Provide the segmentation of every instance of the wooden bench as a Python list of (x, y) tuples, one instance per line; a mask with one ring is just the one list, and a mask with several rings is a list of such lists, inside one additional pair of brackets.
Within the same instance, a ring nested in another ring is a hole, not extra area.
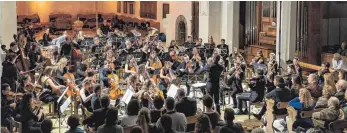
[(288, 106), (288, 102), (278, 102), (277, 105), (275, 105), (275, 101), (272, 99), (268, 99), (264, 100), (266, 101), (266, 109), (267, 107), (266, 116), (266, 130), (267, 128), (266, 132), (269, 133), (274, 133), (273, 124), (274, 120), (276, 120), (278, 118), (284, 118), (288, 115), (274, 115), (273, 113), (274, 109), (273, 111), (273, 106), (278, 106), (276, 107), (279, 109), (286, 109)]
[[(287, 122), (288, 128), (289, 133), (294, 133), (293, 128), (292, 129), (293, 124), (296, 120), (297, 113), (297, 109), (296, 111), (293, 107), (289, 106), (288, 108), (287, 106), (288, 118)], [(315, 110), (307, 111), (301, 111), (300, 115), (302, 119), (303, 118), (311, 118), (313, 113), (316, 112), (318, 112), (323, 109), (313, 109)]]
[(13, 128), (12, 126), (13, 133), (22, 133), (22, 123), (14, 120), (11, 121)]

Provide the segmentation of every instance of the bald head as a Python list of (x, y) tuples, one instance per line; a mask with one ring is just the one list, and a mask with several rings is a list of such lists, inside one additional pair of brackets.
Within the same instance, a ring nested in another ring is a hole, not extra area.
[(308, 83), (313, 83), (317, 81), (317, 75), (315, 74), (311, 74), (309, 75), (307, 81), (308, 79)]
[(339, 102), (338, 98), (334, 97), (331, 97), (328, 101), (328, 107), (340, 108), (339, 107), (340, 102)]
[(341, 92), (339, 91), (345, 91), (347, 88), (347, 81), (343, 80), (339, 80), (336, 84), (336, 87), (337, 91)]

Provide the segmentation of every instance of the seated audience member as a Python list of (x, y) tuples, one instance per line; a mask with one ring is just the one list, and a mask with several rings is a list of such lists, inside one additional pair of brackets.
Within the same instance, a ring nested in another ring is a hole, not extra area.
[(84, 133), (84, 132), (81, 128), (77, 127), (80, 125), (79, 122), (79, 117), (76, 115), (73, 115), (69, 116), (69, 117), (67, 121), (67, 123), (70, 128), (69, 130), (64, 133)]
[(172, 128), (173, 122), (172, 123), (172, 118), (169, 114), (165, 114), (157, 121), (160, 123), (161, 127), (159, 128), (162, 132), (163, 133), (176, 133), (176, 131)]
[[(346, 115), (347, 113), (347, 90), (346, 90), (344, 95), (344, 99), (342, 103), (341, 101), (341, 107), (345, 113)], [(346, 119), (347, 119), (347, 118), (345, 115)]]
[(116, 108), (111, 108), (107, 111), (106, 115), (105, 124), (101, 125), (97, 130), (97, 133), (123, 133), (123, 129), (120, 125), (116, 124), (118, 119), (118, 112)]
[[(262, 74), (264, 74), (263, 70), (259, 69), (257, 69), (257, 74), (255, 78), (253, 78), (253, 80), (249, 86), (251, 89), (251, 91), (250, 92), (246, 92), (240, 93), (236, 95), (237, 100), (238, 112), (235, 114), (246, 114), (248, 113), (247, 108), (247, 104), (244, 104), (245, 101), (257, 102), (262, 101), (264, 97), (266, 80), (265, 76)], [(242, 106), (245, 105), (245, 111), (242, 111)]]
[[(264, 96), (268, 99), (272, 99), (276, 102), (274, 103), (283, 102), (289, 102), (291, 99), (290, 90), (285, 87), (284, 79), (280, 76), (275, 76), (274, 80), (274, 84), (276, 87), (276, 88)], [(274, 106), (274, 114), (279, 115), (287, 114), (287, 110), (285, 109), (277, 109), (277, 106)], [(266, 104), (264, 104), (259, 114), (254, 114), (255, 117), (260, 120), (263, 115), (265, 114), (266, 110)]]
[(311, 118), (301, 118), (301, 114), (300, 116), (301, 111), (309, 111), (313, 110), (315, 105), (310, 93), (307, 89), (303, 88), (299, 90), (299, 97), (297, 97), (290, 101), (289, 104), (291, 106), (296, 110), (297, 110), (296, 120), (293, 124), (293, 129), (298, 129), (296, 128), (300, 126), (302, 128), (306, 129), (306, 130), (310, 128), (314, 127), (313, 123)]
[(234, 123), (235, 115), (235, 113), (233, 109), (231, 108), (226, 108), (224, 112), (224, 120), (226, 123), (227, 124), (220, 129), (220, 133), (244, 133), (244, 131), (241, 124), (237, 123)]
[[(179, 101), (177, 102), (175, 107), (176, 111), (182, 113), (187, 117), (193, 116), (196, 115), (197, 109), (197, 103), (195, 99), (187, 97), (185, 93), (184, 89), (180, 88), (181, 89), (178, 89), (177, 93)], [(191, 124), (187, 125), (187, 132), (192, 131), (194, 130), (195, 124)]]
[(339, 103), (340, 105), (338, 98), (334, 97), (331, 97), (328, 101), (328, 108), (326, 108), (318, 112), (313, 113), (312, 116), (313, 119), (320, 120), (324, 121), (328, 123), (332, 122), (336, 120), (343, 119), (343, 114), (341, 113)]
[(310, 92), (312, 97), (316, 98), (316, 99), (320, 97), (322, 94), (321, 95), (321, 90), (319, 86), (318, 85), (317, 75), (315, 74), (311, 74), (309, 75), (307, 80), (309, 85), (308, 84), (307, 88)]
[(46, 119), (41, 122), (40, 130), (41, 128), (41, 133), (51, 133), (53, 124), (52, 125), (52, 121), (50, 119)]
[[(183, 113), (179, 113), (174, 110), (175, 106), (175, 99), (171, 97), (168, 97), (165, 102), (165, 106), (167, 110), (166, 114), (172, 118), (172, 125), (171, 127), (174, 131), (179, 132), (185, 132), (187, 127), (187, 120), (184, 114)], [(158, 121), (156, 124), (156, 125), (158, 128), (162, 128), (161, 121), (162, 116)]]
[(294, 99), (294, 98), (299, 96), (299, 91), (302, 87), (302, 80), (300, 76), (298, 75), (292, 75), (292, 79), (291, 77), (292, 81), (291, 79), (292, 85), (290, 91), (292, 99)]
[(265, 133), (264, 129), (260, 128), (256, 128), (252, 130), (251, 133)]
[(109, 100), (108, 96), (103, 96), (100, 101), (101, 104), (101, 108), (94, 111), (93, 114), (84, 120), (83, 121), (83, 125), (89, 125), (94, 128), (95, 131), (97, 131), (98, 127), (103, 124), (105, 123), (105, 117), (107, 116), (105, 116), (108, 110), (109, 110), (110, 98)]
[(150, 116), (149, 109), (145, 107), (143, 107), (140, 111), (138, 116), (137, 123), (136, 121), (137, 125), (138, 125), (143, 129), (143, 133), (157, 133), (159, 132), (155, 126), (151, 124), (150, 123)]
[(318, 72), (318, 77), (319, 77), (318, 79), (318, 83), (321, 84), (323, 82), (325, 77), (323, 76), (326, 74), (330, 73), (330, 63), (329, 62), (325, 62), (327, 63), (322, 64), (321, 68)]
[(164, 102), (162, 98), (159, 97), (161, 96), (156, 96), (155, 98), (154, 96), (153, 102), (155, 109), (150, 110), (151, 122), (152, 123), (156, 123), (163, 113), (162, 107), (163, 109)]
[(121, 122), (121, 126), (124, 127), (131, 127), (136, 125), (136, 122), (138, 117), (138, 113), (140, 109), (140, 104), (138, 100), (136, 99), (132, 99), (129, 103), (127, 107), (127, 115), (123, 117), (123, 118)]
[(341, 103), (344, 99), (344, 95), (345, 91), (347, 88), (347, 81), (343, 80), (339, 80), (336, 84), (336, 88), (337, 92), (336, 91), (335, 97), (337, 97)]
[(341, 42), (341, 46), (338, 50), (337, 53), (338, 53), (343, 56), (347, 56), (346, 42)]
[(206, 108), (206, 111), (204, 112), (203, 113), (207, 115), (209, 117), (212, 127), (212, 129), (216, 129), (215, 128), (220, 120), (220, 116), (213, 108), (213, 100), (211, 96), (209, 95), (204, 95), (202, 99), (203, 100), (203, 104)]
[(23, 99), (21, 104), (20, 121), (22, 124), (22, 131), (26, 131), (28, 133), (36, 133), (40, 132), (40, 127), (41, 123), (37, 122), (38, 121), (38, 117), (32, 112), (33, 107), (32, 106), (32, 94), (28, 93), (26, 93), (25, 95), (24, 93)]
[(143, 129), (139, 126), (136, 126), (132, 128), (130, 132), (131, 133), (144, 133)]
[(212, 133), (213, 131), (210, 121), (208, 116), (204, 114), (199, 114), (201, 115), (198, 115), (196, 124), (195, 129), (195, 133)]
[(318, 98), (318, 102), (317, 100), (315, 108), (317, 109), (320, 108), (327, 108), (328, 106), (328, 101), (330, 97), (334, 96), (335, 92), (331, 87), (332, 86), (325, 86), (322, 91), (322, 96)]
[(333, 66), (333, 69), (336, 70), (345, 70), (346, 68), (345, 64), (341, 57), (339, 53), (335, 53), (333, 56), (332, 62)]
[(347, 71), (345, 70), (339, 70), (338, 73), (338, 79), (341, 80), (347, 80)]

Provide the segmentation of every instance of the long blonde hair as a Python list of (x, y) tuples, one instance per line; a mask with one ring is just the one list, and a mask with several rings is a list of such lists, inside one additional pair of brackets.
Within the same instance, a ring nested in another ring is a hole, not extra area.
[(313, 104), (313, 99), (310, 92), (307, 90), (309, 89), (303, 88), (301, 90), (300, 88), (299, 94), (299, 98), (300, 102), (305, 106), (303, 107), (307, 107), (305, 108), (312, 106)]
[(143, 130), (143, 133), (150, 133), (148, 132), (149, 126), (148, 128), (150, 121), (150, 112), (148, 108), (144, 107), (139, 111), (137, 122), (136, 120), (136, 124), (140, 126)]

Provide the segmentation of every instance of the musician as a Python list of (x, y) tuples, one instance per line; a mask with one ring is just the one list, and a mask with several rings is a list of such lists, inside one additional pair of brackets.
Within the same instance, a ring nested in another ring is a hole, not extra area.
[(296, 57), (293, 59), (293, 63), (295, 67), (296, 72), (302, 79), (302, 69), (300, 65), (299, 64), (299, 59), (300, 58)]
[(52, 40), (52, 44), (57, 46), (59, 48), (62, 46), (60, 45), (68, 39), (65, 39), (69, 36), (68, 35), (67, 31), (64, 31), (62, 36), (59, 37)]
[(10, 45), (10, 50), (9, 48), (8, 53), (14, 53), (16, 55), (20, 55), (20, 51), (18, 47), (18, 44), (15, 42), (11, 42)]
[(102, 96), (100, 100), (101, 108), (98, 109), (93, 111), (93, 114), (85, 119), (85, 120), (82, 121), (83, 125), (89, 125), (93, 127), (94, 131), (97, 131), (98, 127), (104, 124), (105, 122), (106, 114), (110, 108), (109, 106), (110, 104), (110, 100), (108, 96)]
[(101, 37), (105, 37), (105, 33), (104, 35), (102, 31), (99, 27), (96, 32), (96, 36), (94, 36), (100, 38)]
[(135, 69), (137, 69), (137, 64), (135, 60), (135, 57), (132, 55), (128, 55), (127, 63), (125, 65), (125, 72), (126, 76), (125, 77), (129, 76), (131, 74), (136, 74), (136, 71), (139, 71)]
[(270, 53), (269, 58), (270, 56), (269, 62), (267, 66), (268, 67), (267, 76), (269, 76), (273, 78), (274, 78), (274, 76), (278, 74), (278, 66), (277, 62), (275, 58), (275, 54), (274, 53)]
[(108, 35), (108, 33), (110, 30), (110, 26), (108, 26), (107, 21), (108, 20), (104, 20), (102, 25), (100, 27), (101, 30), (104, 35)]
[(203, 42), (202, 38), (198, 38), (200, 39), (196, 40), (196, 44), (195, 47), (203, 47), (202, 40)]
[(202, 60), (206, 60), (202, 58), (204, 58), (204, 57), (200, 55), (198, 50), (195, 46), (193, 49), (193, 51), (191, 56), (190, 58), (192, 62), (193, 60), (193, 66), (194, 72), (198, 70), (199, 68), (203, 66)]
[(27, 39), (28, 44), (30, 42), (35, 42), (34, 33), (35, 35), (35, 33), (33, 29), (33, 25), (30, 24), (30, 25), (25, 28), (24, 34)]
[[(41, 56), (41, 52), (39, 46), (36, 44), (32, 45), (31, 44), (31, 49), (27, 56), (29, 57), (30, 61), (30, 67), (29, 69), (31, 70), (35, 68), (36, 68), (37, 65), (41, 62), (42, 62), (43, 58)], [(35, 73), (34, 71), (31, 73)]]
[(41, 41), (43, 41), (43, 45), (46, 46), (50, 45), (48, 44), (53, 40), (49, 37), (50, 31), (50, 30), (51, 29), (47, 28), (43, 36), (43, 40)]
[(11, 130), (11, 117), (13, 117), (12, 113), (14, 109), (15, 109), (17, 104), (13, 102), (9, 101), (8, 97), (11, 90), (10, 85), (2, 82), (1, 87), (1, 126), (5, 126), (6, 127), (10, 130)]
[(221, 39), (221, 44), (220, 44), (216, 47), (222, 51), (223, 50), (224, 51), (225, 49), (226, 53), (221, 52), (221, 56), (222, 56), (224, 62), (225, 62), (224, 66), (226, 69), (228, 65), (228, 61), (227, 58), (229, 54), (229, 48), (227, 44), (225, 44), (225, 39)]
[(187, 64), (190, 60), (189, 56), (186, 54), (183, 56), (183, 61), (179, 63), (181, 64), (177, 67), (177, 71), (176, 71), (179, 75), (183, 76), (182, 75), (184, 71), (187, 67)]
[(1, 45), (1, 47), (2, 51), (6, 53), (6, 55), (9, 51), (6, 49), (6, 45)]
[(99, 69), (100, 77), (100, 79), (104, 85), (104, 86), (108, 87), (109, 86), (108, 71), (109, 73), (112, 72), (112, 68), (111, 64), (112, 65), (109, 61), (105, 61), (104, 65), (103, 67)]
[(252, 60), (251, 65), (255, 63), (262, 64), (264, 64), (264, 60), (265, 62), (264, 57), (262, 51), (263, 50), (259, 50), (257, 53), (257, 54)]
[(337, 53), (338, 53), (343, 56), (347, 56), (346, 42), (342, 41), (344, 42), (341, 42), (341, 48), (338, 49)]
[(86, 64), (82, 63), (81, 63), (77, 65), (76, 76), (76, 84), (80, 84), (83, 80), (86, 76), (87, 78), (88, 73), (87, 70), (88, 68)]
[(328, 73), (330, 73), (330, 64), (331, 63), (327, 62), (323, 64), (322, 65), (321, 71), (320, 69), (318, 72), (318, 79), (319, 77), (318, 82), (320, 84), (322, 84), (324, 81), (324, 75)]
[[(102, 46), (100, 42), (99, 37), (94, 37), (93, 41), (94, 39), (94, 44), (89, 48), (91, 48), (91, 52), (94, 53), (96, 53), (101, 52), (96, 50), (100, 50)], [(94, 55), (98, 58), (98, 56), (99, 54)]]
[[(248, 101), (255, 102), (259, 102), (263, 100), (265, 91), (266, 77), (265, 79), (264, 73), (262, 69), (257, 69), (257, 72), (256, 77), (253, 77), (249, 80), (251, 80), (249, 86), (251, 90), (250, 92), (245, 92), (237, 94), (236, 99), (237, 97), (237, 106), (239, 111), (235, 113), (238, 114), (244, 114), (248, 112), (247, 109), (247, 104), (245, 104), (242, 102)], [(242, 111), (242, 108), (244, 104), (245, 106), (246, 111)]]
[(145, 80), (143, 85), (142, 86), (140, 92), (139, 90), (139, 95), (138, 99), (140, 100), (142, 107), (151, 108), (150, 103), (153, 103), (153, 100), (151, 95), (154, 95), (154, 84), (152, 80), (150, 79), (146, 79), (148, 80)]
[(208, 67), (206, 71), (207, 71), (208, 75), (207, 79), (207, 83), (206, 87), (208, 94), (212, 97), (214, 97), (214, 101), (216, 105), (216, 109), (220, 115), (219, 97), (219, 91), (220, 87), (219, 83), (221, 74), (224, 69), (224, 67), (219, 64), (220, 57), (219, 55), (215, 55), (213, 58), (213, 64)]
[(125, 49), (122, 49), (121, 55), (128, 54), (130, 54), (134, 52), (135, 50), (132, 46), (132, 44), (128, 39), (125, 43), (126, 46)]
[(164, 66), (163, 67), (160, 72), (160, 79), (161, 79), (159, 83), (159, 87), (162, 92), (163, 90), (164, 96), (165, 97), (166, 97), (166, 93), (168, 88), (168, 85), (171, 79), (171, 76), (170, 71), (172, 63), (168, 61), (166, 61)]
[(40, 122), (38, 122), (38, 117), (31, 111), (33, 110), (32, 103), (32, 95), (28, 93), (26, 93), (23, 97), (22, 104), (21, 102), (22, 107), (20, 115), (21, 115), (20, 121), (22, 124), (22, 131), (24, 131), (30, 133), (40, 133)]
[(146, 66), (145, 66), (148, 71), (149, 69), (149, 73), (151, 74), (155, 74), (155, 70), (157, 69), (160, 69), (162, 66), (161, 62), (157, 56), (156, 57), (156, 53), (155, 51), (151, 51), (150, 54), (150, 55), (147, 62), (146, 61)]
[(82, 104), (89, 112), (93, 112), (92, 105), (91, 101), (92, 97), (96, 95), (96, 93), (94, 93), (92, 80), (88, 79), (85, 79), (83, 82), (83, 86), (81, 90), (80, 91), (81, 98), (82, 100)]
[(16, 60), (17, 56), (17, 55), (13, 53), (10, 53), (6, 55), (6, 59), (7, 58), (3, 63), (2, 61), (2, 68), (3, 66), (2, 72), (1, 83), (5, 83), (9, 84), (12, 91), (15, 91), (16, 87), (16, 82), (18, 78), (18, 71), (15, 65)]
[(227, 85), (231, 86), (232, 91), (231, 93), (233, 101), (233, 108), (237, 108), (238, 103), (236, 97), (237, 94), (243, 92), (242, 81), (244, 78), (244, 72), (241, 68), (241, 64), (238, 62), (236, 62), (234, 68), (231, 69), (228, 76)]

